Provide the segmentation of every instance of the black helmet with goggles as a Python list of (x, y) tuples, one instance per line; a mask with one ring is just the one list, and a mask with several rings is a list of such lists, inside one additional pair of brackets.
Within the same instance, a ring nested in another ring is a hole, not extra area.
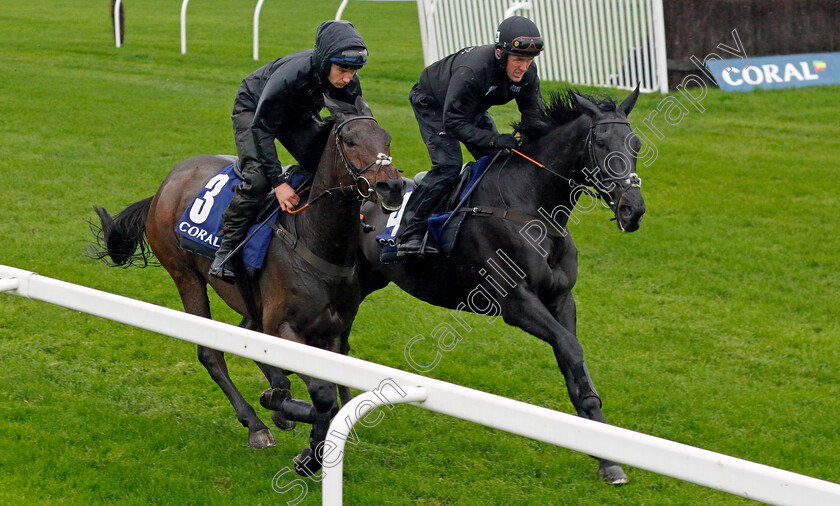
[(502, 21), (497, 30), (495, 47), (506, 53), (519, 56), (532, 57), (538, 56), (544, 48), (544, 43), (538, 28), (534, 22), (527, 18), (520, 16), (512, 16)]
[(357, 70), (363, 67), (367, 62), (368, 53), (367, 48), (359, 47), (345, 49), (336, 54), (332, 55), (328, 58), (329, 61), (341, 67), (349, 69)]

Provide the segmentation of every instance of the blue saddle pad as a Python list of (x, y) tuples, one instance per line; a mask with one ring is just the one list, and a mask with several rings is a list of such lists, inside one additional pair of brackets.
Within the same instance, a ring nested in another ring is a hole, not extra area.
[[(431, 240), (435, 242), (442, 253), (448, 254), (454, 246), (460, 226), (467, 213), (461, 212), (453, 218), (449, 219), (454, 211), (432, 215), (427, 220)], [(382, 245), (380, 260), (384, 263), (390, 263), (398, 260), (396, 242), (399, 232), (406, 224), (401, 222), (408, 202), (414, 189), (414, 185), (406, 191), (401, 208), (398, 212), (391, 213), (382, 234), (378, 235), (376, 239)], [(469, 164), (470, 170), (470, 175), (466, 183), (459, 193), (458, 202), (462, 201), (481, 175), (486, 171), (492, 160), (492, 156), (485, 156)]]
[[(181, 237), (181, 244), (184, 248), (199, 254), (212, 258), (221, 244), (222, 214), (230, 203), (234, 195), (234, 187), (242, 183), (242, 179), (235, 173), (233, 163), (212, 177), (197, 195), (192, 203), (186, 210), (174, 229)], [(264, 226), (258, 230), (242, 249), (244, 264), (252, 271), (262, 267), (272, 235), (272, 227)], [(307, 178), (302, 175), (294, 174), (291, 183), (295, 188)], [(257, 225), (253, 225), (248, 233), (249, 237)], [(278, 213), (275, 212), (270, 219), (275, 221)]]

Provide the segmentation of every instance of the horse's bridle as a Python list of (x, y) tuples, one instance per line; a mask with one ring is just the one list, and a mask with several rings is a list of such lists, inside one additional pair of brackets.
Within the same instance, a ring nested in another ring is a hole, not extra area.
[[(629, 120), (603, 120), (601, 121), (593, 121), (590, 125), (586, 140), (586, 147), (589, 158), (589, 162), (598, 170), (602, 170), (608, 175), (609, 173), (606, 167), (601, 168), (595, 155), (594, 138), (594, 131), (597, 126), (608, 124), (622, 124), (630, 126)], [(626, 176), (616, 176), (602, 177), (600, 182), (607, 183), (618, 182), (623, 183), (627, 187), (621, 192), (623, 193), (632, 187), (641, 188), (641, 179), (634, 171)], [(610, 201), (610, 208), (615, 204)], [(606, 166), (606, 159), (604, 164)]]
[[(374, 190), (368, 179), (362, 175), (375, 165), (383, 166), (392, 164), (392, 157), (383, 153), (379, 153), (376, 159), (360, 170), (355, 167), (347, 158), (340, 135), (342, 128), (351, 121), (362, 120), (371, 120), (379, 124), (373, 116), (356, 116), (346, 119), (335, 127), (335, 140), (337, 153), (355, 184), (350, 187), (341, 187), (344, 188), (354, 188), (358, 193), (358, 197), (362, 199), (369, 199), (374, 194)], [(367, 187), (367, 192), (363, 192), (359, 183), (360, 180), (364, 181)]]
[[(586, 152), (589, 158), (588, 163), (592, 164), (598, 171), (602, 170), (599, 165), (595, 152), (594, 141), (594, 130), (597, 126), (607, 124), (624, 124), (630, 126), (629, 120), (603, 120), (601, 121), (592, 121), (588, 130), (585, 142), (586, 146)], [(555, 176), (567, 181), (571, 187), (583, 187), (585, 191), (594, 197), (599, 196), (603, 198), (606, 192), (602, 192), (598, 185), (594, 185), (599, 189), (597, 195), (591, 192), (586, 186), (576, 182), (574, 179), (563, 176), (557, 173), (545, 165), (513, 149), (511, 151), (526, 159)], [(641, 179), (635, 172), (623, 177), (619, 176), (605, 177), (600, 180), (605, 183), (616, 182), (624, 183), (625, 187), (622, 191), (622, 194), (633, 187), (641, 188)], [(609, 202), (604, 206), (615, 212), (615, 203), (607, 193), (606, 196)]]

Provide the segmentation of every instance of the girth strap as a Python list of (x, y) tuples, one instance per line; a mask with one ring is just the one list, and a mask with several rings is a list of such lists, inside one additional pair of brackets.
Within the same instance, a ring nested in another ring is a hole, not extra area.
[(268, 223), (274, 231), (275, 235), (285, 241), (289, 246), (293, 247), (295, 253), (308, 263), (317, 269), (330, 276), (346, 278), (354, 275), (356, 267), (355, 264), (350, 266), (343, 266), (331, 263), (319, 257), (305, 246), (295, 235), (278, 223), (272, 222)]
[(546, 220), (513, 209), (488, 206), (477, 206), (472, 208), (467, 208), (466, 210), (476, 216), (493, 217), (525, 225), (534, 221), (540, 222), (544, 225), (548, 235), (552, 237), (559, 238), (565, 237), (566, 234), (560, 233), (557, 229), (558, 225), (546, 222)]

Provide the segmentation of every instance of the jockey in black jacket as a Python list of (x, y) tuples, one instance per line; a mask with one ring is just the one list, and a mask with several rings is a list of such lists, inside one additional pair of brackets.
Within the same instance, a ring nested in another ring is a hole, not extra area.
[(233, 200), (223, 215), (223, 240), (210, 269), (210, 275), (230, 280), (235, 274), (224, 262), (229, 253), (242, 241), (260, 209), (260, 205), (272, 189), (284, 212), (299, 204), (299, 198), (286, 180), (274, 142), (276, 138), (299, 163), (302, 170), (315, 173), (321, 153), (311, 149), (310, 142), (321, 126), (320, 112), (324, 105), (323, 95), (352, 104), (362, 93), (359, 79), (356, 73), (367, 61), (368, 52), (364, 42), (351, 23), (344, 21), (326, 21), (317, 28), (314, 49), (304, 49), (276, 60), (258, 69), (243, 80), (235, 99), (232, 118), (243, 183), (235, 188)]
[[(539, 30), (531, 20), (518, 16), (512, 16), (502, 21), (498, 28), (494, 45), (468, 47), (448, 56), (426, 68), (410, 92), (409, 98), (432, 162), (432, 168), (414, 191), (409, 201), (404, 221), (407, 225), (402, 234), (398, 250), (399, 254), (419, 253), (426, 228), (426, 220), (446, 199), (459, 175), (462, 164), (461, 141), (476, 159), (503, 149), (516, 148), (517, 142), (512, 134), (500, 134), (487, 111), (491, 106), (505, 104), (514, 99), (522, 116), (539, 115), (543, 107), (536, 66), (532, 64), (534, 59), (543, 49), (543, 43)], [(436, 253), (434, 246), (426, 245), (424, 253)]]

